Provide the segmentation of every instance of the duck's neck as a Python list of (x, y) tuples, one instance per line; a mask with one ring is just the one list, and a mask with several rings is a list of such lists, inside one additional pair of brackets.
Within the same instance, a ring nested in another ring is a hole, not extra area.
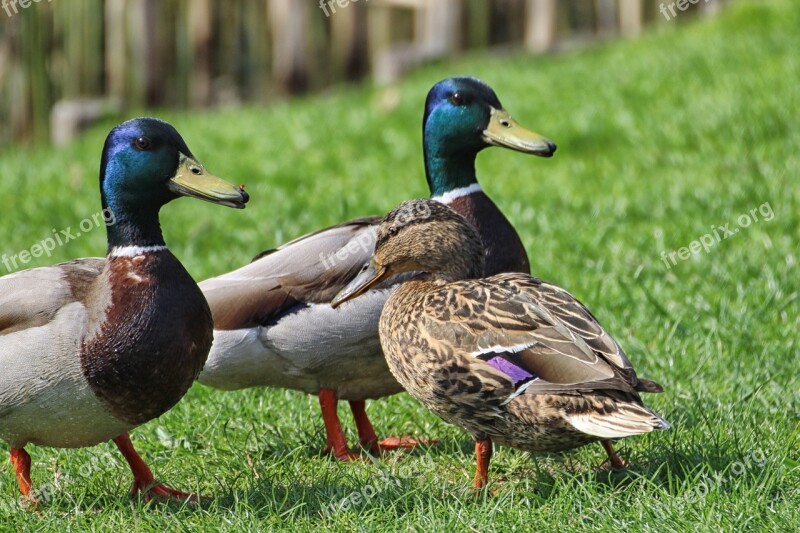
[(128, 248), (139, 248), (146, 249), (164, 247), (165, 245), (158, 217), (159, 207), (145, 206), (140, 206), (135, 209), (125, 205), (121, 205), (117, 202), (108, 202), (104, 201), (103, 206), (107, 229), (108, 253), (115, 249)]
[(493, 202), (484, 194), (478, 182), (475, 169), (476, 149), (456, 153), (444, 149), (440, 141), (426, 130), (424, 147), (426, 175), (432, 198), (446, 204), (462, 215), (478, 229), (485, 247), (485, 275), (489, 276), (503, 272), (519, 272), (530, 273), (530, 268), (526, 251), (515, 229)]
[(530, 267), (527, 254), (519, 236), (513, 226), (476, 182), (467, 186), (450, 190), (440, 195), (433, 195), (433, 199), (445, 204), (466, 218), (479, 232), (485, 248), (485, 275), (489, 276), (504, 272), (519, 272), (530, 273)]
[(426, 176), (432, 197), (438, 197), (453, 191), (478, 185), (475, 169), (475, 160), (478, 152), (469, 150), (456, 154), (443, 152), (436, 142), (426, 142), (424, 147)]
[(451, 207), (454, 202), (459, 199), (469, 197), (477, 193), (483, 194), (483, 191), (479, 183), (474, 183), (467, 186), (449, 190), (439, 195), (432, 195), (432, 199), (440, 202)]

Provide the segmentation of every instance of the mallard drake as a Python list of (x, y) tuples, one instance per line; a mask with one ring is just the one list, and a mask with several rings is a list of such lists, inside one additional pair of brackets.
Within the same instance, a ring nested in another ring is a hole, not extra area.
[[(389, 280), (354, 302), (335, 310), (329, 305), (334, 296), (353, 279), (372, 254), (379, 217), (357, 219), (307, 235), (258, 256), (250, 264), (229, 273), (200, 283), (215, 318), (214, 345), (199, 382), (225, 391), (257, 386), (283, 387), (318, 395), (325, 425), (328, 451), (345, 460), (357, 455), (350, 452), (336, 412), (337, 400), (348, 400), (355, 419), (361, 446), (372, 452), (414, 442), (386, 439), (380, 443), (366, 414), (364, 400), (392, 395), (403, 390), (388, 370), (381, 352), (377, 329), (380, 311), (396, 280)], [(427, 95), (423, 120), (423, 141), (426, 176), (433, 198), (458, 210), (477, 227), (485, 242), (487, 273), (529, 270), (527, 254), (513, 226), (481, 189), (476, 177), (475, 160), (478, 152), (489, 146), (499, 146), (549, 158), (557, 148), (551, 141), (518, 125), (503, 108), (493, 90), (479, 79), (463, 77), (448, 79), (436, 84)]]
[(480, 236), (465, 218), (438, 202), (415, 200), (401, 204), (384, 218), (378, 230), (375, 254), (368, 266), (331, 303), (335, 307), (360, 295), (383, 280), (403, 273), (418, 272), (412, 279), (401, 284), (387, 300), (380, 318), (380, 339), (390, 370), (405, 389), (425, 406), (446, 421), (465, 429), (475, 440), (477, 471), (473, 485), (479, 488), (486, 484), (493, 442), (532, 452), (560, 452), (600, 440), (612, 460), (621, 461), (607, 440), (645, 433), (670, 426), (661, 416), (643, 405), (639, 392), (662, 392), (661, 385), (638, 377), (621, 348), (582, 303), (564, 289), (523, 273), (508, 273), (482, 278), (484, 255)]
[(0, 438), (9, 444), (11, 459), (22, 494), (35, 502), (30, 475), (31, 458), (24, 448), (27, 444), (64, 448), (88, 447), (112, 439), (131, 467), (134, 476), (133, 493), (142, 491), (147, 496), (193, 500), (195, 496), (159, 484), (133, 447), (127, 432), (167, 411), (185, 394), (202, 368), (211, 345), (213, 325), (210, 310), (194, 280), (165, 245), (158, 219), (159, 208), (179, 196), (195, 197), (226, 206), (243, 208), (249, 197), (242, 189), (211, 175), (198, 163), (177, 131), (167, 123), (151, 118), (138, 118), (115, 127), (105, 140), (100, 169), (100, 186), (103, 210), (107, 224), (108, 257), (78, 259), (53, 266), (20, 271), (0, 278)]

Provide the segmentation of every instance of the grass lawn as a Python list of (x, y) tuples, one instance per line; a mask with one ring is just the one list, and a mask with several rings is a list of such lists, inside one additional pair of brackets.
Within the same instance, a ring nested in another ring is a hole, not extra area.
[[(468, 435), (438, 419), (405, 394), (369, 403), (369, 412), (380, 434), (423, 436), (441, 441), (437, 447), (389, 454), (380, 461), (346, 465), (318, 455), (325, 438), (316, 398), (291, 391), (259, 389), (222, 393), (196, 385), (175, 409), (132, 433), (134, 442), (161, 481), (216, 497), (201, 509), (148, 505), (127, 497), (131, 474), (112, 443), (75, 451), (32, 447), (34, 484), (53, 488), (40, 516), (12, 508), (18, 492), (11, 468), (4, 460), (0, 486), (0, 530), (184, 530), (204, 528), (236, 531), (283, 529), (478, 531), (511, 530), (795, 530), (800, 528), (800, 358), (798, 354), (800, 186), (800, 14), (793, 0), (738, 3), (716, 19), (687, 24), (665, 23), (644, 38), (551, 57), (475, 55), (425, 67), (388, 92), (361, 86), (260, 108), (205, 112), (149, 111), (174, 123), (196, 155), (215, 174), (246, 185), (253, 199), (244, 212), (184, 199), (163, 209), (162, 222), (170, 248), (198, 280), (238, 267), (260, 251), (302, 234), (352, 217), (385, 212), (405, 198), (427, 196), (421, 160), (420, 123), (425, 93), (437, 80), (468, 73), (488, 81), (517, 121), (555, 140), (560, 149), (551, 161), (491, 148), (479, 157), (478, 170), (483, 186), (521, 232), (536, 275), (567, 288), (584, 301), (626, 350), (641, 376), (664, 383), (666, 393), (645, 399), (674, 425), (671, 431), (624, 440), (619, 446), (633, 466), (625, 473), (609, 473), (597, 444), (564, 456), (537, 456), (500, 447), (492, 463), (490, 494), (467, 491), (475, 467)], [(65, 149), (5, 149), (0, 155), (0, 253), (14, 254), (100, 211), (96, 172), (107, 123)], [(99, 227), (25, 266), (38, 266), (105, 252), (105, 231)], [(345, 404), (340, 411), (353, 443), (358, 439)]]

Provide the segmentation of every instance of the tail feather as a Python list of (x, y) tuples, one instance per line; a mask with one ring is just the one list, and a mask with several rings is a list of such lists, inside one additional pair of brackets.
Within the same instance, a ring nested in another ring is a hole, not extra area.
[(663, 387), (659, 383), (646, 379), (638, 378), (638, 382), (634, 389), (640, 392), (659, 393), (663, 392)]
[(604, 439), (612, 439), (647, 433), (652, 431), (670, 429), (670, 425), (664, 418), (643, 405), (631, 403), (617, 404), (617, 409), (611, 413), (591, 411), (578, 414), (569, 415), (568, 420), (575, 428), (584, 433)]

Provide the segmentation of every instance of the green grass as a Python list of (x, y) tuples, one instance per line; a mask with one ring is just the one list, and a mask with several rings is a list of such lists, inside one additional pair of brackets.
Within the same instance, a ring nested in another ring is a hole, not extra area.
[[(420, 122), (425, 94), (433, 83), (452, 74), (473, 74), (488, 81), (517, 120), (553, 139), (560, 147), (552, 161), (489, 149), (477, 161), (482, 184), (523, 235), (536, 275), (565, 286), (584, 301), (622, 344), (641, 375), (665, 384), (666, 393), (645, 400), (673, 423), (673, 430), (621, 442), (622, 453), (634, 464), (628, 473), (608, 473), (597, 445), (563, 456), (538, 456), (501, 448), (492, 463), (490, 495), (466, 490), (475, 467), (469, 437), (430, 414), (404, 394), (370, 403), (369, 412), (380, 434), (408, 434), (441, 440), (438, 447), (390, 454), (378, 463), (340, 464), (318, 455), (325, 436), (315, 398), (290, 391), (257, 389), (222, 394), (197, 385), (175, 409), (135, 431), (132, 438), (159, 478), (177, 487), (213, 495), (216, 500), (201, 509), (149, 505), (127, 498), (130, 474), (112, 444), (70, 451), (32, 447), (34, 484), (59, 483), (40, 515), (0, 508), (0, 529), (185, 530), (198, 528), (240, 530), (563, 530), (788, 530), (800, 528), (798, 300), (799, 293), (800, 163), (800, 13), (789, 0), (736, 5), (717, 19), (690, 24), (667, 24), (641, 39), (553, 57), (476, 55), (425, 67), (390, 91), (356, 87), (268, 107), (209, 112), (157, 112), (180, 130), (195, 154), (216, 174), (247, 185), (253, 201), (243, 213), (185, 199), (163, 210), (162, 225), (172, 250), (199, 280), (238, 267), (258, 252), (299, 235), (351, 217), (385, 212), (404, 199), (427, 195), (421, 161)], [(99, 210), (97, 171), (106, 124), (65, 149), (8, 149), (0, 155), (2, 253), (16, 253)], [(667, 269), (661, 255), (678, 249), (767, 202), (774, 215)], [(105, 234), (99, 228), (27, 266), (39, 266), (105, 251)], [(13, 502), (18, 488), (7, 464), (0, 475), (0, 501)], [(354, 427), (344, 406), (339, 410), (355, 443)]]

